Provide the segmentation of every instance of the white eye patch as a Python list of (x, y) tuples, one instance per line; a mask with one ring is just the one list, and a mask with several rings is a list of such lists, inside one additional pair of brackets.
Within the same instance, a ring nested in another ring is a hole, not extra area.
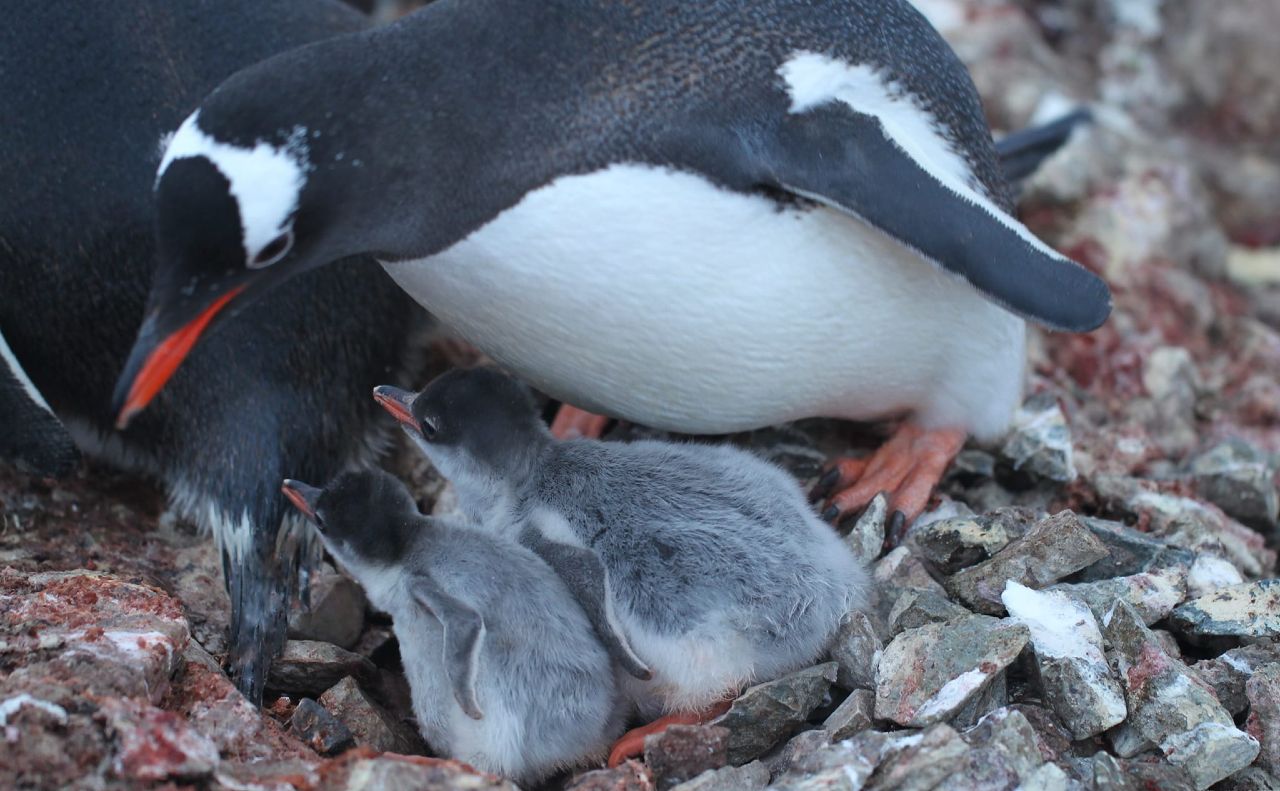
[(259, 140), (251, 148), (220, 142), (199, 128), (198, 111), (187, 118), (171, 138), (158, 169), (157, 180), (174, 160), (204, 156), (228, 181), (230, 194), (237, 203), (241, 220), (246, 267), (258, 269), (268, 267), (283, 258), (293, 246), (292, 219), (299, 205), (299, 197), (309, 171), (306, 131), (303, 127), (295, 127), (282, 147)]

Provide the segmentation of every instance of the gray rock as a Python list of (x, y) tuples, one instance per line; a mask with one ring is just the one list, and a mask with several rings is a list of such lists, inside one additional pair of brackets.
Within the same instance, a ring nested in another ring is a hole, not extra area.
[(1280, 780), (1257, 766), (1251, 766), (1238, 772), (1215, 786), (1216, 791), (1280, 791)]
[(1172, 623), (1181, 633), (1198, 636), (1273, 637), (1280, 636), (1280, 579), (1267, 579), (1223, 588), (1213, 593), (1185, 603), (1173, 610)]
[(781, 776), (790, 771), (792, 767), (831, 745), (833, 736), (825, 729), (809, 729), (800, 731), (780, 747), (767, 754), (762, 761), (773, 777)]
[(1092, 758), (1093, 786), (1097, 791), (1145, 791), (1153, 788), (1162, 791), (1192, 791), (1197, 788), (1189, 774), (1183, 768), (1162, 762), (1132, 761), (1121, 760), (1105, 753), (1098, 752)]
[(1186, 566), (1177, 565), (1116, 578), (1080, 583), (1061, 583), (1050, 586), (1045, 590), (1059, 591), (1085, 604), (1093, 613), (1096, 618), (1103, 618), (1116, 600), (1123, 600), (1135, 609), (1143, 619), (1145, 624), (1149, 625), (1161, 620), (1186, 598), (1188, 570)]
[(1200, 502), (1192, 498), (1160, 491), (1156, 482), (1123, 477), (1100, 475), (1093, 479), (1099, 495), (1115, 510), (1133, 515), (1146, 522), (1152, 534), (1180, 547), (1196, 552), (1223, 556), (1239, 569), (1252, 576), (1265, 576), (1275, 565), (1276, 553), (1267, 547), (1262, 536), (1232, 519), (1215, 506)]
[(975, 615), (945, 623), (935, 623), (901, 633), (885, 648), (877, 674), (875, 716), (907, 726), (917, 727), (950, 719), (984, 691), (1018, 655), (1029, 639), (1028, 629), (1021, 624)]
[(1280, 652), (1274, 645), (1248, 645), (1232, 649), (1215, 658), (1201, 661), (1191, 666), (1193, 672), (1213, 689), (1220, 703), (1233, 715), (1240, 715), (1248, 706), (1245, 685), (1254, 672), (1263, 666), (1280, 661)]
[(917, 556), (906, 546), (898, 546), (874, 564), (872, 571), (873, 581), (878, 585), (890, 585), (900, 589), (910, 589), (931, 590), (945, 594), (944, 588), (933, 578)]
[(847, 690), (874, 688), (876, 671), (881, 657), (882, 643), (867, 615), (855, 610), (848, 615), (838, 631), (829, 652), (830, 659), (837, 664), (836, 685)]
[(334, 772), (324, 775), (318, 791), (383, 791), (390, 789), (401, 791), (520, 791), (513, 783), (480, 773), (460, 762), (399, 755), (382, 755), (374, 757), (361, 758), (351, 763), (347, 772)]
[(1105, 636), (1112, 649), (1111, 658), (1125, 689), (1130, 723), (1139, 734), (1156, 745), (1169, 762), (1184, 769), (1198, 788), (1203, 789), (1250, 764), (1259, 753), (1259, 744), (1254, 738), (1236, 728), (1230, 715), (1185, 664), (1167, 654), (1131, 607), (1118, 601), (1106, 618)]
[(1266, 530), (1275, 529), (1277, 522), (1277, 513), (1280, 503), (1275, 483), (1275, 473), (1264, 453), (1243, 440), (1231, 439), (1215, 446), (1193, 460), (1189, 468), (1199, 494), (1220, 507), (1228, 514), (1246, 524)]
[(1103, 652), (1102, 636), (1093, 614), (1088, 607), (1060, 592), (1039, 592), (1010, 581), (1003, 595), (1003, 601), (1011, 616), (1029, 629), (1043, 697), (1077, 740), (1090, 738), (1123, 721), (1127, 713), (1123, 691), (1112, 675)]
[(891, 637), (895, 636), (905, 630), (916, 628), (931, 623), (941, 623), (970, 615), (969, 611), (933, 590), (906, 590), (899, 596), (889, 614), (888, 630)]
[(291, 732), (320, 755), (334, 755), (355, 746), (354, 736), (344, 724), (313, 699), (305, 698), (298, 703), (290, 720), (290, 728)]
[(871, 691), (866, 689), (856, 689), (827, 717), (823, 724), (823, 729), (829, 733), (831, 742), (847, 739), (871, 727), (874, 717), (875, 694)]
[(704, 772), (693, 779), (675, 786), (671, 791), (760, 791), (768, 786), (770, 778), (769, 770), (761, 763), (757, 761), (738, 767), (729, 766)]
[(293, 639), (317, 641), (334, 644), (344, 649), (352, 649), (360, 639), (363, 630), (366, 599), (360, 585), (327, 566), (313, 578), (310, 587), (310, 607), (293, 611), (290, 618), (288, 636)]
[(359, 655), (328, 643), (303, 640), (288, 640), (282, 653), (272, 664), (268, 678), (267, 687), (273, 690), (307, 696), (317, 696), (347, 676), (372, 677), (375, 669), (370, 661)]
[(1024, 470), (1038, 477), (1060, 482), (1071, 482), (1078, 476), (1073, 460), (1072, 440), (1069, 427), (1057, 399), (1051, 393), (1040, 393), (1029, 398), (1016, 412), (1011, 430), (1000, 452), (1016, 470)]
[(654, 791), (654, 784), (648, 767), (640, 762), (628, 760), (616, 768), (592, 771), (576, 776), (567, 786), (565, 791)]
[(1053, 763), (1045, 763), (1040, 766), (1019, 784), (1016, 791), (1074, 791), (1083, 787), (1078, 782), (1069, 777), (1065, 771)]
[(725, 767), (728, 757), (729, 731), (723, 727), (695, 725), (672, 725), (662, 732), (647, 736), (644, 741), (644, 758), (659, 791), (665, 791), (685, 781), (693, 779), (704, 772)]
[(1131, 758), (1142, 753), (1157, 750), (1156, 746), (1139, 732), (1128, 722), (1122, 722), (1110, 730), (1107, 734), (1108, 739), (1112, 745), (1113, 753), (1122, 758)]
[(1137, 574), (1173, 566), (1187, 566), (1194, 560), (1194, 554), (1187, 550), (1173, 546), (1167, 541), (1137, 530), (1119, 522), (1088, 517), (1082, 517), (1081, 521), (1107, 548), (1109, 554), (1079, 572), (1076, 576), (1078, 582), (1090, 582)]
[(1280, 663), (1274, 663), (1258, 668), (1246, 682), (1246, 694), (1251, 708), (1246, 727), (1251, 735), (1259, 740), (1261, 748), (1256, 764), (1273, 775), (1280, 770)]
[(406, 724), (397, 720), (364, 692), (354, 678), (347, 677), (320, 695), (318, 702), (348, 728), (359, 746), (368, 747), (381, 752), (391, 752), (403, 754), (424, 754), (426, 750), (420, 736)]
[(917, 736), (902, 740), (896, 747), (887, 751), (866, 787), (871, 791), (929, 791), (944, 784), (961, 763), (969, 750), (968, 744), (948, 725), (938, 722)]
[(992, 557), (1012, 541), (1026, 534), (1035, 520), (1034, 513), (1025, 509), (1006, 508), (981, 516), (964, 516), (939, 520), (912, 527), (908, 538), (921, 556), (943, 574), (952, 574), (962, 569)]
[(1011, 580), (1037, 589), (1050, 584), (1097, 561), (1108, 553), (1105, 547), (1069, 510), (1037, 522), (1026, 535), (1008, 545), (989, 560), (956, 573), (947, 582), (948, 591), (973, 610), (988, 614), (1002, 614), (1004, 610), (1000, 597), (1006, 581)]
[(888, 515), (888, 504), (886, 496), (882, 493), (875, 497), (856, 521), (844, 539), (856, 556), (865, 563), (870, 564), (880, 556), (884, 545), (886, 520)]
[(1213, 593), (1218, 590), (1245, 582), (1244, 578), (1236, 567), (1228, 561), (1215, 555), (1200, 553), (1196, 555), (1187, 577), (1187, 593), (1190, 598), (1197, 598)]
[(820, 705), (836, 678), (837, 666), (833, 661), (796, 672), (780, 679), (751, 687), (733, 702), (730, 709), (711, 723), (729, 729), (728, 759), (731, 764), (740, 765), (756, 759), (786, 738), (807, 719), (811, 712)]
[(1038, 735), (1027, 717), (1019, 710), (1005, 707), (992, 711), (963, 733), (961, 737), (973, 748), (970, 755), (993, 764), (999, 763), (1012, 772), (1015, 778), (1022, 780), (1029, 778), (1045, 761), (1040, 749)]
[(919, 733), (890, 734), (874, 731), (865, 731), (852, 738), (832, 744), (826, 748), (798, 758), (786, 773), (776, 779), (771, 788), (789, 791), (861, 791), (890, 745), (910, 741), (918, 741)]

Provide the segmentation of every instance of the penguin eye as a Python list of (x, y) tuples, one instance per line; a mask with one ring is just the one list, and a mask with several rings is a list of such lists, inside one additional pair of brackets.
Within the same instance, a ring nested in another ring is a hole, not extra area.
[(267, 267), (281, 260), (292, 248), (294, 239), (292, 227), (265, 245), (254, 257), (247, 266), (252, 269), (259, 269)]

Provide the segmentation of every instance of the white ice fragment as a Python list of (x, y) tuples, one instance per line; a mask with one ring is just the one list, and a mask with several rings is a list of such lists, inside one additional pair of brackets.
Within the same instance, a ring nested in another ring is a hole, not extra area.
[(8, 723), (8, 718), (18, 712), (24, 705), (39, 708), (54, 716), (60, 724), (66, 725), (68, 716), (66, 710), (59, 705), (38, 699), (27, 693), (21, 693), (0, 702), (0, 727), (6, 727)]
[(1106, 663), (1102, 651), (1102, 637), (1095, 618), (1087, 606), (1060, 592), (1036, 591), (1009, 579), (1001, 598), (1011, 617), (1028, 627), (1036, 654), (1044, 658), (1079, 658), (1091, 662)]
[(974, 668), (949, 681), (921, 706), (916, 713), (917, 719), (930, 717), (942, 713), (949, 712), (960, 707), (971, 694), (985, 683), (990, 675), (979, 668)]

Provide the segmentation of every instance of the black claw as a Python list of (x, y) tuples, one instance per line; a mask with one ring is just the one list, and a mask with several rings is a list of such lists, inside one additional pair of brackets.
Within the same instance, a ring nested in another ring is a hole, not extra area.
[(901, 543), (905, 532), (905, 513), (900, 510), (895, 510), (890, 517), (887, 525), (886, 534), (894, 547)]
[(809, 495), (810, 502), (815, 502), (828, 496), (839, 481), (840, 477), (840, 472), (838, 467), (833, 467), (821, 476), (812, 489)]
[(840, 514), (839, 506), (833, 505), (829, 507), (822, 513), (821, 518), (825, 521), (830, 522), (834, 525)]

